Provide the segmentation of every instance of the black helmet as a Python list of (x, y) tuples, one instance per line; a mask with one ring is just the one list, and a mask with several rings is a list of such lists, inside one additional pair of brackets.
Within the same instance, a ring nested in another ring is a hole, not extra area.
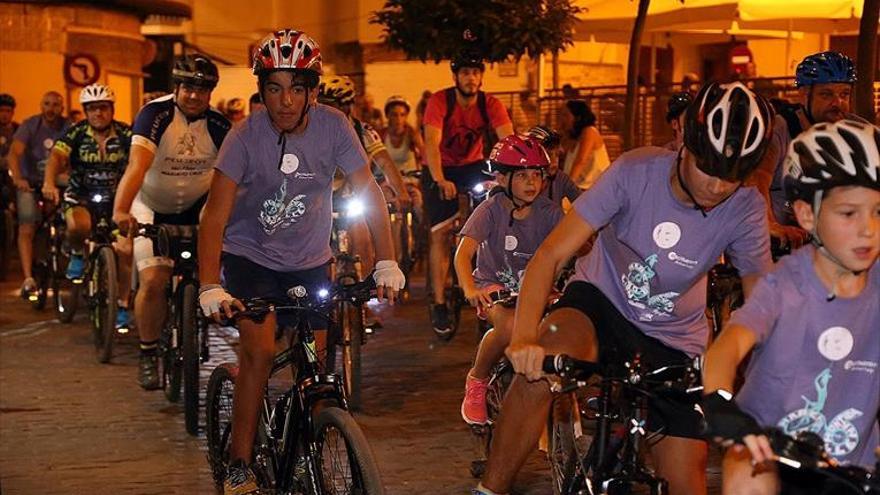
[(763, 157), (769, 144), (772, 131), (772, 108), (765, 99), (755, 94), (739, 81), (727, 84), (709, 83), (702, 88), (686, 111), (684, 143), (688, 150), (697, 157), (697, 166), (706, 174), (726, 180), (744, 180), (756, 168)]
[(194, 86), (212, 89), (216, 86), (219, 80), (218, 68), (211, 60), (204, 56), (200, 55), (187, 55), (176, 58), (172, 72), (172, 78), (176, 84), (188, 84)]
[(880, 190), (880, 129), (868, 123), (854, 120), (842, 120), (835, 123), (821, 123), (815, 125), (795, 138), (790, 145), (785, 164), (785, 193), (790, 200), (800, 199), (816, 206), (814, 202), (818, 192), (841, 186), (859, 186)]
[(0, 106), (7, 106), (15, 108), (16, 104), (14, 97), (6, 93), (2, 93), (0, 96)]
[(467, 67), (476, 68), (481, 71), (485, 71), (485, 66), (482, 57), (471, 51), (466, 51), (461, 53), (452, 60), (450, 66), (453, 73), (456, 74), (461, 69)]
[(549, 126), (541, 125), (537, 125), (529, 129), (526, 134), (529, 136), (539, 140), (544, 148), (548, 150), (552, 149), (560, 145), (561, 141), (561, 135)]
[(693, 100), (692, 95), (688, 92), (679, 92), (672, 95), (668, 101), (667, 108), (666, 121), (668, 123), (682, 115)]

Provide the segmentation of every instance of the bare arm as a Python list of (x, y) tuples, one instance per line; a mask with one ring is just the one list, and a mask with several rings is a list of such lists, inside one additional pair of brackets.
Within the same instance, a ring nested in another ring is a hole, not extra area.
[(417, 132), (414, 128), (408, 126), (408, 130), (413, 146), (415, 155), (418, 162), (420, 163), (422, 159), (425, 155), (425, 143), (422, 138), (421, 133)]
[[(355, 195), (363, 201), (366, 208), (365, 219), (372, 238), (377, 261), (389, 260), (393, 262), (396, 258), (394, 252), (387, 206), (380, 188), (373, 177), (369, 167), (365, 166), (348, 176), (349, 180), (352, 185)], [(384, 292), (380, 286), (378, 294), (381, 299)], [(393, 294), (388, 294), (388, 298), (393, 301)]]
[(467, 236), (462, 236), (455, 254), (454, 261), (454, 267), (466, 299), (471, 305), (476, 307), (481, 304), (488, 306), (491, 302), (477, 287), (473, 275), (473, 269), (472, 260), (479, 246), (479, 241)]
[(237, 184), (221, 172), (215, 170), (205, 206), (199, 223), (198, 242), (199, 278), (202, 285), (220, 284), (220, 258), (223, 234), (235, 202), (237, 188)]
[(587, 173), (586, 167), (595, 150), (599, 148), (602, 143), (602, 139), (595, 127), (589, 126), (584, 129), (579, 139), (578, 153), (576, 155), (570, 172), (570, 176), (576, 183), (580, 183)]
[(436, 127), (429, 125), (425, 125), (425, 149), (427, 165), (432, 178), (438, 183), (445, 180), (442, 169), (440, 146), (442, 138), (442, 130)]
[(44, 197), (56, 204), (59, 200), (58, 189), (56, 185), (56, 178), (58, 174), (66, 171), (69, 163), (69, 156), (53, 148), (47, 161), (42, 189)]
[(405, 204), (410, 204), (409, 196), (401, 175), (390, 155), (386, 149), (382, 149), (373, 157), (373, 161), (380, 167), (384, 175), (389, 182), (397, 197)]
[(25, 144), (17, 139), (13, 139), (8, 156), (7, 154), (8, 162), (9, 172), (13, 181), (18, 189), (23, 190), (31, 190), (25, 179), (21, 176), (20, 162), (25, 150)]
[(114, 202), (114, 221), (118, 223), (124, 218), (128, 219), (132, 203), (143, 183), (144, 178), (152, 163), (156, 153), (143, 146), (135, 145), (131, 145), (129, 163), (124, 174), (119, 183)]
[(499, 140), (500, 140), (512, 134), (513, 134), (513, 123), (508, 123), (502, 125), (495, 128), (495, 131)]
[(746, 327), (738, 325), (727, 325), (716, 340), (709, 348), (705, 356), (703, 375), (704, 395), (708, 395), (720, 389), (732, 391), (737, 367), (755, 344), (756, 340), (754, 333)]

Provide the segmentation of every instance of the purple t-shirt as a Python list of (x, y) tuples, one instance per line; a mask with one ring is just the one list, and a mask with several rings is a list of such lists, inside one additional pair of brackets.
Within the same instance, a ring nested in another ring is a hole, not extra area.
[(35, 115), (23, 121), (14, 134), (13, 139), (24, 143), (25, 149), (19, 163), (21, 175), (32, 184), (40, 184), (42, 180), (47, 160), (56, 140), (66, 133), (71, 124), (69, 120), (59, 117), (55, 127), (48, 126), (43, 120), (41, 115)]
[(519, 292), (522, 276), (527, 264), (539, 246), (560, 220), (563, 214), (558, 204), (540, 194), (532, 205), (529, 215), (521, 220), (514, 220), (511, 226), (511, 202), (502, 192), (493, 195), (474, 210), (462, 230), (462, 234), (475, 240), (480, 243), (477, 252), (476, 268), (473, 273), (476, 284), (479, 288), (495, 285), (501, 285), (511, 292)]
[(223, 250), (245, 258), (273, 270), (289, 272), (314, 268), (328, 261), (332, 255), (329, 242), (332, 218), (332, 180), (337, 166), (347, 175), (367, 165), (367, 158), (349, 121), (341, 112), (321, 104), (310, 108), (308, 126), (302, 134), (288, 134), (282, 151), (279, 134), (272, 125), (266, 111), (255, 112), (229, 132), (221, 147), (215, 168), (238, 185), (235, 204), (225, 231)]
[(765, 203), (755, 188), (741, 188), (725, 201), (708, 212), (706, 218), (697, 210), (678, 201), (673, 195), (669, 177), (676, 160), (676, 153), (654, 147), (645, 147), (625, 153), (574, 204), (574, 210), (588, 223), (599, 231), (598, 238), (590, 253), (577, 261), (574, 280), (590, 282), (601, 290), (621, 314), (647, 335), (692, 356), (704, 353), (708, 337), (708, 325), (705, 317), (707, 272), (716, 263), (723, 252), (727, 252), (742, 275), (762, 273), (770, 269), (769, 236)]
[(816, 274), (812, 259), (815, 249), (810, 245), (781, 260), (774, 271), (762, 278), (743, 307), (732, 314), (730, 323), (748, 327), (756, 335), (756, 346), (747, 370), (745, 383), (735, 401), (763, 425), (775, 425), (790, 435), (807, 429), (823, 437), (828, 452), (839, 461), (872, 467), (874, 463), (873, 449), (880, 444), (877, 415), (880, 410), (880, 294), (880, 268), (874, 265), (868, 284), (857, 297), (826, 300), (828, 292)]

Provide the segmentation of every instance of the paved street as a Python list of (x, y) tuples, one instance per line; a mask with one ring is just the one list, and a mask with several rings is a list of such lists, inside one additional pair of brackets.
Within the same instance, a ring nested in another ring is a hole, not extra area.
[[(4, 495), (27, 494), (124, 494), (213, 493), (203, 439), (186, 435), (180, 406), (168, 403), (161, 392), (144, 392), (135, 385), (136, 357), (134, 336), (121, 341), (111, 366), (95, 362), (88, 326), (81, 314), (71, 326), (56, 323), (50, 310), (36, 312), (17, 297), (17, 282), (0, 283), (0, 458), (0, 481)], [(431, 333), (420, 289), (412, 302), (381, 312), (386, 327), (365, 346), (364, 412), (357, 416), (375, 451), (389, 494), (432, 493), (465, 494), (474, 483), (468, 472), (473, 450), (471, 436), (458, 415), (464, 378), (475, 343), (473, 319), (469, 313), (458, 336), (449, 344), (439, 344)], [(547, 494), (550, 490), (545, 462), (537, 452), (520, 476), (515, 492), (524, 495)], [(212, 337), (213, 359), (202, 368), (203, 382), (218, 363), (234, 359), (235, 334), (226, 330)]]

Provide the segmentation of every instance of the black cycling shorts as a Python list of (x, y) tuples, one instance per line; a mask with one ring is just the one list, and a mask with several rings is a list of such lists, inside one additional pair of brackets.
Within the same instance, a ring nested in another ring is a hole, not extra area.
[[(439, 187), (425, 166), (420, 176), (421, 186), (423, 194), (423, 203), (432, 228), (446, 222), (454, 217), (459, 211), (459, 205), (458, 198), (447, 200), (441, 198)], [(485, 173), (486, 166), (485, 161), (479, 161), (464, 165), (452, 167), (443, 167), (443, 172), (445, 179), (454, 183), (459, 194), (469, 192), (475, 185), (490, 179)]]
[[(663, 366), (689, 363), (692, 359), (683, 352), (669, 347), (658, 340), (645, 334), (622, 315), (608, 298), (594, 285), (581, 281), (574, 281), (566, 287), (562, 296), (552, 308), (550, 312), (562, 308), (572, 308), (578, 310), (590, 319), (594, 326), (599, 347), (600, 363), (606, 366), (618, 367), (633, 357), (637, 352), (641, 354), (642, 363), (648, 369), (656, 369)], [(694, 408), (699, 397), (691, 399), (665, 397), (649, 400), (648, 409), (647, 427), (649, 431), (661, 433), (668, 436), (703, 439), (702, 428), (702, 415)]]
[[(298, 286), (302, 286), (306, 288), (308, 294), (316, 294), (319, 289), (330, 289), (331, 285), (329, 279), (329, 263), (310, 269), (287, 272), (281, 272), (270, 269), (256, 263), (244, 257), (224, 252), (221, 257), (224, 285), (231, 295), (237, 299), (264, 298), (286, 300), (288, 289)], [(325, 319), (318, 316), (312, 315), (309, 320), (313, 330), (326, 329), (328, 324)], [(296, 315), (280, 315), (278, 321), (281, 326), (295, 325)]]

